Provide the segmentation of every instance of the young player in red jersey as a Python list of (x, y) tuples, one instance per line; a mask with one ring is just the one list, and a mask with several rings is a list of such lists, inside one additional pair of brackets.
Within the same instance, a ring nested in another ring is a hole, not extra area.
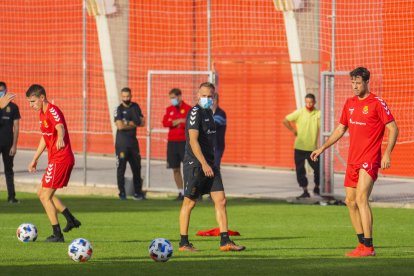
[(34, 84), (26, 91), (26, 96), (31, 108), (36, 111), (40, 111), (40, 128), (42, 135), (41, 139), (32, 161), (28, 166), (29, 172), (35, 172), (38, 159), (47, 147), (48, 153), (48, 165), (45, 173), (42, 179), (42, 186), (38, 192), (38, 196), (45, 210), (52, 225), (53, 230), (53, 234), (45, 240), (48, 242), (64, 242), (64, 238), (58, 220), (57, 211), (61, 212), (67, 220), (67, 224), (63, 231), (67, 232), (82, 225), (71, 213), (55, 195), (56, 190), (67, 186), (75, 160), (71, 147), (68, 130), (63, 114), (58, 107), (52, 104), (47, 101), (45, 89), (41, 85)]
[[(373, 218), (369, 203), (369, 199), (374, 183), (377, 178), (379, 168), (386, 169), (390, 168), (391, 162), (391, 153), (396, 143), (398, 135), (398, 128), (392, 115), (386, 103), (379, 97), (369, 91), (368, 85), (370, 76), (370, 72), (365, 67), (359, 67), (350, 72), (352, 86), (355, 96), (346, 100), (338, 126), (334, 131), (325, 144), (311, 154), (311, 158), (314, 160), (325, 150), (335, 143), (343, 136), (347, 129), (349, 129), (350, 139), (349, 153), (345, 178), (346, 202), (349, 212), (352, 224), (357, 234), (359, 244), (356, 249), (346, 254), (346, 256), (355, 257), (375, 256), (375, 252), (372, 240), (372, 232)], [(385, 127), (389, 130), (388, 143), (381, 159), (381, 144), (383, 139)]]

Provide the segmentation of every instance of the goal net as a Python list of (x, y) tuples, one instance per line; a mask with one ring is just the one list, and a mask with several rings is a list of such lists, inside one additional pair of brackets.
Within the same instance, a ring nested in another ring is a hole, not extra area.
[[(215, 81), (213, 71), (179, 71), (157, 70), (150, 70), (148, 72), (147, 107), (146, 105), (147, 112), (146, 165), (146, 188), (157, 189), (157, 183), (160, 183), (159, 179), (165, 179), (164, 175), (168, 174), (171, 181), (171, 190), (176, 190), (174, 181), (171, 170), (166, 170), (167, 142), (168, 128), (164, 127), (162, 122), (167, 108), (171, 105), (168, 92), (173, 88), (179, 88), (182, 92), (182, 100), (191, 106), (196, 104), (197, 94), (198, 88), (201, 83), (208, 81), (214, 83)], [(219, 90), (217, 86), (216, 93)]]

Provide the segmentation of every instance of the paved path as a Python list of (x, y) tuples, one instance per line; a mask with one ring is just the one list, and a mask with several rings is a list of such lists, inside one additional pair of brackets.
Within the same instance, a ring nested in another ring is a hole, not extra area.
[[(294, 172), (281, 170), (249, 168), (228, 166), (222, 166), (222, 174), (227, 196), (272, 198), (293, 201), (301, 192), (297, 184)], [(82, 155), (76, 155), (76, 164), (72, 174), (71, 181), (67, 193), (77, 194), (88, 193), (92, 194), (117, 195), (115, 157), (99, 156), (88, 156), (87, 163), (87, 186), (83, 185), (84, 176), (83, 161)], [(371, 198), (374, 203), (390, 204), (398, 206), (414, 207), (414, 179), (386, 178), (382, 177), (376, 183)], [(33, 151), (20, 150), (15, 159), (15, 179), (17, 191), (34, 191), (39, 183), (46, 167), (46, 151), (38, 163), (39, 173), (29, 174), (26, 168), (34, 153)], [(151, 166), (151, 191), (160, 192), (157, 196), (176, 193), (171, 170), (167, 170), (164, 161), (152, 161)], [(334, 193), (336, 198), (343, 199), (345, 194), (343, 186), (343, 175), (336, 175)], [(3, 164), (0, 168), (0, 189), (5, 190)], [(305, 203), (313, 203), (322, 199), (318, 197), (313, 197)], [(142, 174), (145, 178), (145, 161), (143, 160)], [(132, 178), (131, 171), (127, 169), (126, 176)], [(311, 180), (313, 176), (307, 176)], [(314, 187), (312, 183), (310, 190)]]

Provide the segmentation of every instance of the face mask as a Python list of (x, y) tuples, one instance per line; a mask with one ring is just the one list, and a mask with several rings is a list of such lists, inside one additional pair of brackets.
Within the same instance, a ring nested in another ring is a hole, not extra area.
[(205, 97), (201, 97), (199, 101), (199, 105), (203, 108), (206, 109), (210, 108), (213, 104), (213, 102), (212, 98)]
[(132, 100), (127, 100), (129, 101), (124, 101), (122, 102), (126, 105), (130, 105), (131, 101)]
[(0, 91), (0, 98), (4, 96), (6, 93), (2, 91), (1, 93)]
[(178, 106), (179, 103), (177, 98), (174, 98), (170, 100), (171, 104), (174, 106)]

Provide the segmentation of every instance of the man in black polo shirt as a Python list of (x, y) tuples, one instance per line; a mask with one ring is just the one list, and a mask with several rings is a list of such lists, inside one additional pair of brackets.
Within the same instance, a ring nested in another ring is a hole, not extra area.
[(117, 128), (115, 148), (116, 149), (117, 165), (117, 180), (119, 192), (119, 198), (122, 200), (126, 200), (125, 184), (125, 174), (127, 162), (130, 164), (133, 176), (133, 183), (135, 192), (133, 198), (135, 200), (141, 200), (146, 198), (142, 190), (141, 167), (141, 159), (138, 141), (136, 137), (136, 127), (143, 127), (145, 123), (143, 114), (138, 104), (131, 101), (132, 96), (130, 88), (126, 87), (121, 90), (121, 97), (122, 103), (120, 104), (115, 112), (114, 118)]
[(17, 149), (17, 143), (19, 132), (19, 123), (20, 115), (18, 106), (8, 100), (14, 97), (13, 95), (7, 95), (7, 88), (6, 83), (0, 81), (0, 96), (2, 104), (0, 107), (0, 153), (2, 157), (4, 165), (4, 170), (6, 181), (7, 188), (8, 192), (8, 203), (19, 203), (15, 196), (14, 177), (13, 165), (14, 157), (16, 153)]
[(226, 206), (226, 198), (220, 172), (214, 165), (214, 148), (216, 131), (216, 127), (211, 109), (215, 88), (213, 84), (207, 82), (201, 84), (198, 91), (198, 104), (189, 111), (186, 120), (186, 144), (184, 160), (184, 182), (185, 186), (184, 195), (185, 196), (180, 213), (180, 232), (181, 238), (179, 246), (179, 251), (198, 251), (188, 240), (188, 230), (191, 212), (195, 206), (197, 198), (201, 195), (210, 193), (212, 199), (215, 205), (217, 221), (219, 225), (221, 238), (220, 247), (220, 251), (241, 251), (246, 247), (237, 245), (229, 239)]

